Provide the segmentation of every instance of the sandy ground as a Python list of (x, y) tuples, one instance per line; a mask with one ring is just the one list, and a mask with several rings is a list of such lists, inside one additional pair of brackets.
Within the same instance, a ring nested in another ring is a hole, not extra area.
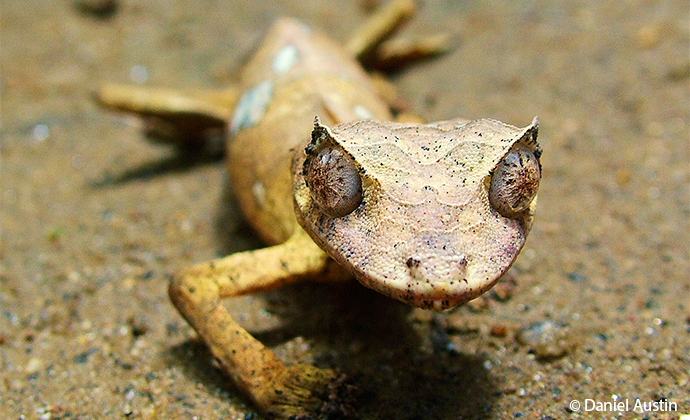
[[(411, 309), (353, 285), (338, 288), (310, 284), (227, 302), (239, 319), (288, 361), (308, 360), (346, 372), (363, 389), (358, 407), (364, 419), (606, 418), (676, 418), (690, 412), (689, 137), (690, 95), (689, 4), (684, 0), (459, 2), (428, 0), (407, 34), (456, 31), (460, 42), (452, 53), (401, 72), (393, 80), (427, 119), (491, 116), (521, 126), (540, 115), (544, 171), (534, 229), (507, 282), (484, 302), (438, 315)], [(223, 164), (210, 159), (191, 160), (178, 157), (168, 148), (145, 143), (135, 120), (101, 110), (91, 101), (91, 91), (103, 81), (186, 87), (222, 87), (274, 18), (290, 14), (343, 40), (365, 14), (360, 1), (266, 2), (121, 1), (113, 16), (99, 18), (68, 1), (3, 1), (1, 6), (0, 48), (2, 85), (0, 329), (0, 417), (10, 419), (82, 419), (259, 418), (216, 367), (210, 355), (169, 303), (166, 290), (169, 275), (181, 267), (258, 244), (229, 201)], [(598, 402), (628, 402), (628, 409), (600, 412), (587, 411), (586, 398)], [(633, 411), (635, 402), (659, 404), (660, 411)]]

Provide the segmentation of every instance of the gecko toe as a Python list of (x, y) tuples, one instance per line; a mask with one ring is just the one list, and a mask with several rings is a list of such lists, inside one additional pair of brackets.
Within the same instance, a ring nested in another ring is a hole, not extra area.
[(328, 369), (320, 369), (308, 364), (298, 364), (290, 366), (279, 374), (271, 384), (265, 388), (263, 395), (257, 396), (256, 403), (269, 418), (298, 420), (337, 419), (356, 419), (357, 415), (353, 405), (356, 399), (357, 389), (349, 383), (345, 375), (339, 375)]

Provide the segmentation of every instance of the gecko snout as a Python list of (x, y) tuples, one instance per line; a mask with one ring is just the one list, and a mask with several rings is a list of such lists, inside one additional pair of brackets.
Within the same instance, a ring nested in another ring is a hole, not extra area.
[(467, 271), (467, 260), (464, 255), (454, 258), (444, 258), (441, 256), (429, 257), (431, 256), (421, 257), (409, 257), (405, 262), (412, 280), (430, 283), (437, 283), (448, 282), (450, 285), (457, 281), (462, 281), (466, 282), (465, 275)]

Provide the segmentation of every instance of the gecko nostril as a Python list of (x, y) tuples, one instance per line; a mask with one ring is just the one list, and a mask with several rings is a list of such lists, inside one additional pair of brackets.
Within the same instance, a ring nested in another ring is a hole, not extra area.
[(459, 267), (461, 267), (463, 270), (467, 268), (468, 261), (465, 255), (461, 255), (457, 263)]
[(419, 266), (421, 263), (421, 261), (417, 259), (411, 257), (406, 260), (406, 264), (408, 268), (412, 269), (413, 268), (419, 267)]
[(411, 279), (417, 282), (422, 281), (428, 283), (430, 279), (429, 278), (429, 272), (428, 267), (426, 267), (420, 259), (414, 257), (410, 257), (404, 262), (407, 268)]
[(412, 280), (419, 282), (432, 283), (438, 285), (445, 282), (452, 284), (457, 281), (461, 281), (466, 282), (469, 261), (466, 255), (454, 255), (443, 258), (431, 258), (409, 257), (403, 262), (408, 270), (409, 275)]

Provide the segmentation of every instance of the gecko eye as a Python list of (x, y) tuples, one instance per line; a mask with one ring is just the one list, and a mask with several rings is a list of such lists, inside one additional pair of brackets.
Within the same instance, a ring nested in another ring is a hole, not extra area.
[(304, 163), (303, 174), (313, 200), (323, 212), (334, 218), (342, 217), (354, 211), (362, 201), (362, 181), (355, 165), (351, 158), (337, 148), (326, 143), (314, 153), (309, 155)]
[(490, 184), (489, 197), (491, 206), (504, 216), (510, 218), (516, 218), (518, 214), (528, 209), (537, 193), (541, 176), (541, 169), (538, 159), (533, 151), (523, 146), (518, 146), (511, 150), (499, 163), (493, 173)]

